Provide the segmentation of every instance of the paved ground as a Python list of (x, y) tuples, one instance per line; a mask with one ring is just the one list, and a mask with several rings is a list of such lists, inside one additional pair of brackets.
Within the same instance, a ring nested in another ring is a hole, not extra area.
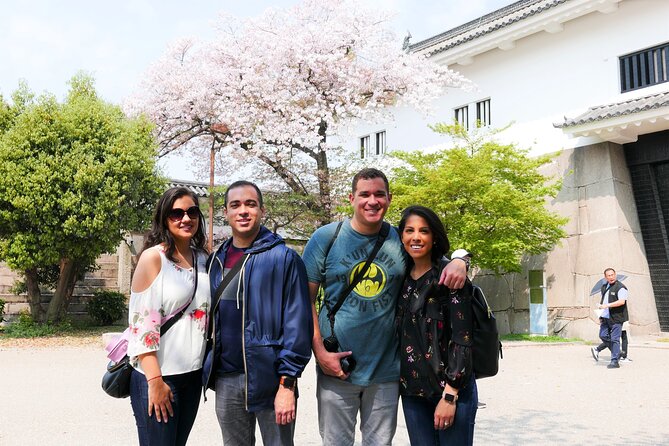
[[(520, 343), (506, 343), (499, 376), (478, 381), (480, 398), (487, 406), (478, 412), (475, 445), (669, 445), (669, 344), (652, 337), (632, 342), (629, 354), (635, 361), (615, 370), (607, 370), (608, 355), (603, 353), (601, 362), (595, 363), (586, 344), (543, 345)], [(98, 386), (106, 361), (102, 347), (89, 346), (42, 347), (28, 346), (7, 346), (0, 343), (0, 445), (59, 445), (134, 445), (137, 440), (129, 400), (116, 400), (106, 396)], [(296, 434), (296, 445), (320, 445), (317, 427), (314, 368), (311, 364), (302, 380)], [(222, 444), (214, 412), (212, 394), (208, 402), (202, 404), (189, 444), (194, 445)], [(409, 445), (402, 415), (394, 445)]]

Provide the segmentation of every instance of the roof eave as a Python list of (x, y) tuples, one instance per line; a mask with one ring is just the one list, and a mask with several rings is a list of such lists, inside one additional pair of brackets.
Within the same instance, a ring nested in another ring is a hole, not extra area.
[(572, 0), (555, 6), (490, 32), (479, 30), (482, 34), (477, 36), (477, 30), (471, 30), (466, 34), (474, 34), (471, 38), (461, 43), (456, 42), (465, 37), (461, 35), (415, 50), (415, 53), (428, 56), (436, 62), (447, 66), (454, 64), (467, 65), (472, 63), (475, 56), (494, 49), (499, 49), (506, 51), (515, 48), (515, 41), (539, 32), (557, 33), (563, 31), (563, 23), (580, 17), (593, 12), (610, 13), (617, 10), (620, 0)]
[(561, 124), (554, 124), (555, 127), (561, 128), (563, 132), (573, 138), (581, 137), (592, 138), (594, 142), (603, 142), (608, 141), (620, 144), (624, 144), (637, 141), (639, 135), (657, 132), (665, 130), (669, 130), (669, 106), (665, 106), (641, 112), (628, 114), (610, 118), (597, 120), (577, 125), (565, 126)]

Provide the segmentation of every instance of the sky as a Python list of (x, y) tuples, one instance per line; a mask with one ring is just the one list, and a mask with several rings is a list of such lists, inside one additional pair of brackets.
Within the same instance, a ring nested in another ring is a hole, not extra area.
[[(132, 92), (144, 72), (165, 50), (168, 44), (178, 38), (191, 36), (206, 39), (213, 35), (213, 25), (220, 10), (241, 17), (257, 16), (268, 7), (282, 8), (296, 5), (299, 0), (187, 0), (118, 0), (102, 2), (86, 0), (32, 0), (3, 2), (0, 17), (0, 94), (8, 99), (21, 80), (25, 80), (31, 90), (38, 94), (47, 91), (63, 99), (68, 89), (68, 80), (81, 69), (94, 77), (97, 91), (107, 101), (119, 103)], [(410, 32), (414, 43), (453, 28), (513, 2), (509, 0), (356, 0), (373, 9), (385, 9), (395, 13), (390, 26), (401, 37)], [(196, 175), (180, 167), (165, 164), (165, 173), (174, 178), (193, 180)]]

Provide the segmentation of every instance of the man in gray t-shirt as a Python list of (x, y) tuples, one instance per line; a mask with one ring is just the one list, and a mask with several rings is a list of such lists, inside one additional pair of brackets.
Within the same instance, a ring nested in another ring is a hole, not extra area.
[[(360, 411), (363, 444), (391, 444), (395, 431), (397, 419), (399, 364), (394, 324), (395, 305), (406, 273), (406, 262), (400, 236), (392, 229), (371, 265), (336, 314), (335, 333), (340, 346), (339, 352), (327, 352), (322, 340), (332, 335), (327, 315), (328, 309), (333, 307), (355, 274), (365, 263), (376, 241), (391, 200), (386, 176), (378, 169), (366, 168), (354, 175), (349, 199), (353, 209), (353, 217), (343, 222), (335, 241), (327, 252), (336, 231), (337, 222), (316, 230), (305, 249), (303, 257), (307, 270), (311, 298), (314, 303), (320, 285), (324, 284), (325, 292), (324, 305), (319, 319), (313, 304), (314, 332), (312, 347), (318, 363), (317, 393), (319, 416), (319, 429), (324, 445), (353, 445), (357, 415)], [(447, 287), (461, 288), (466, 278), (465, 261), (449, 263), (442, 276)], [(351, 373), (344, 373), (340, 361), (351, 356), (355, 359), (356, 365)]]

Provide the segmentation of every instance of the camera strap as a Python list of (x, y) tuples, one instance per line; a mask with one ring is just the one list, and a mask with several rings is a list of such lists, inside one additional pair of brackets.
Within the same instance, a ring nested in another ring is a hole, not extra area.
[[(334, 334), (335, 314), (341, 307), (348, 296), (357, 285), (361, 281), (378, 252), (388, 236), (390, 229), (390, 224), (384, 221), (380, 230), (375, 244), (363, 267), (358, 271), (346, 289), (341, 293), (339, 298), (334, 307), (328, 309), (328, 318), (330, 322), (332, 336)], [(324, 299), (324, 304), (325, 302), (327, 307), (327, 299)]]

